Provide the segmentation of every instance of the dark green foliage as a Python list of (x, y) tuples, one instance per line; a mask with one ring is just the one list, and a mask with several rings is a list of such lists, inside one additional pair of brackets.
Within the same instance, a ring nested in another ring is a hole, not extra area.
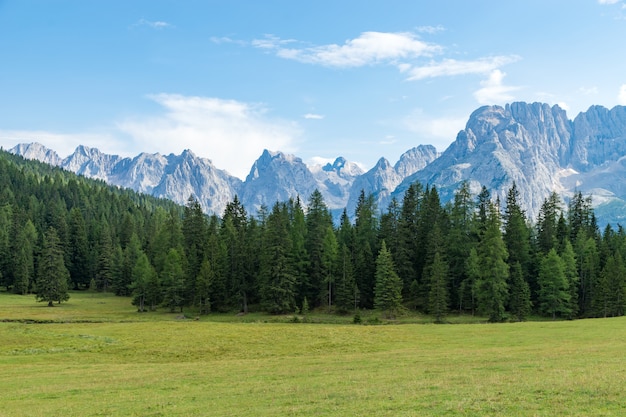
[(448, 266), (442, 258), (439, 252), (436, 252), (429, 270), (430, 287), (429, 298), (429, 312), (435, 319), (435, 323), (442, 323), (445, 316), (448, 311), (448, 290), (447, 286), (448, 282)]
[(567, 317), (570, 312), (569, 306), (570, 296), (568, 287), (569, 285), (565, 273), (565, 266), (563, 261), (557, 253), (555, 249), (551, 249), (547, 255), (545, 255), (541, 263), (538, 281), (540, 287), (539, 296), (539, 306), (541, 311), (554, 319), (558, 315)]
[(335, 230), (329, 211), (319, 191), (311, 195), (306, 210), (298, 199), (278, 203), (271, 214), (264, 207), (254, 216), (248, 215), (236, 196), (227, 206), (222, 217), (204, 215), (197, 200), (190, 198), (185, 207), (93, 181), (35, 162), (28, 162), (0, 151), (0, 285), (18, 294), (44, 290), (46, 282), (42, 274), (45, 235), (51, 226), (56, 231), (56, 269), (69, 271), (69, 286), (76, 290), (95, 289), (132, 297), (139, 310), (153, 310), (162, 305), (176, 311), (191, 306), (203, 314), (213, 311), (247, 311), (249, 305), (271, 312), (289, 314), (307, 303), (313, 308), (324, 306), (342, 314), (362, 308), (380, 307), (390, 317), (405, 306), (431, 313), (436, 321), (444, 321), (445, 314), (482, 312), (492, 321), (524, 320), (535, 306), (535, 313), (558, 318), (624, 315), (626, 295), (623, 260), (626, 255), (626, 232), (620, 225), (616, 232), (609, 224), (600, 235), (589, 198), (576, 193), (564, 211), (555, 193), (546, 199), (533, 226), (525, 216), (515, 184), (510, 188), (503, 211), (484, 187), (474, 201), (467, 183), (461, 185), (453, 201), (442, 207), (437, 188), (411, 184), (401, 201), (393, 199), (385, 211), (379, 212), (371, 195), (360, 194), (352, 223), (345, 209)]
[(532, 306), (530, 288), (524, 277), (520, 263), (519, 261), (510, 266), (510, 288), (509, 309), (513, 317), (518, 321), (524, 321), (530, 315)]
[(296, 279), (294, 273), (293, 251), (291, 237), (289, 231), (289, 215), (287, 205), (283, 203), (276, 203), (272, 209), (272, 213), (268, 216), (261, 257), (260, 272), (261, 293), (260, 293), (262, 305), (265, 310), (274, 314), (281, 314), (293, 311), (296, 305)]
[(69, 273), (65, 265), (63, 257), (63, 252), (58, 235), (55, 229), (50, 227), (44, 235), (43, 242), (42, 252), (39, 258), (39, 264), (37, 277), (36, 296), (37, 301), (48, 302), (48, 306), (53, 306), (53, 302), (60, 303), (69, 299), (68, 289)]
[(148, 300), (148, 294), (151, 286), (155, 279), (156, 272), (150, 263), (146, 255), (142, 251), (136, 261), (132, 271), (132, 282), (130, 286), (133, 298), (132, 304), (137, 306), (139, 312), (144, 312), (146, 308), (146, 300)]
[(488, 316), (490, 322), (501, 322), (506, 318), (505, 307), (508, 296), (508, 288), (509, 268), (506, 262), (508, 255), (500, 230), (500, 216), (495, 205), (491, 203), (488, 207), (486, 221), (478, 248), (478, 257), (480, 265), (479, 279), (475, 283), (477, 298), (478, 309)]
[(385, 241), (382, 241), (381, 248), (376, 261), (376, 276), (375, 297), (374, 302), (376, 308), (383, 310), (388, 318), (393, 318), (401, 310), (402, 304), (402, 282), (395, 271), (392, 258), (390, 253), (386, 247)]

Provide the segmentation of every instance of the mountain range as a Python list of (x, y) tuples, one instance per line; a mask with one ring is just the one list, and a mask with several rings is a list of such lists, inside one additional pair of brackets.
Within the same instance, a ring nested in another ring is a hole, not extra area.
[(140, 154), (132, 158), (104, 154), (97, 149), (80, 146), (69, 157), (61, 158), (56, 152), (37, 143), (21, 144), (11, 149), (12, 153), (65, 168), (70, 171), (158, 197), (168, 198), (184, 205), (191, 194), (198, 199), (205, 212), (221, 215), (226, 204), (237, 195), (248, 211), (254, 213), (262, 206), (270, 207), (276, 202), (300, 196), (305, 202), (316, 188), (321, 192), (329, 208), (336, 214), (346, 208), (349, 214), (353, 214), (361, 190), (373, 194), (380, 210), (384, 210), (393, 197), (400, 200), (410, 184), (416, 181), (438, 187), (443, 202), (450, 200), (462, 182), (467, 181), (472, 192), (477, 194), (483, 185), (503, 201), (514, 181), (517, 185), (523, 206), (529, 218), (534, 220), (544, 199), (555, 190), (566, 203), (575, 191), (592, 196), (599, 223), (623, 223), (626, 216), (626, 106), (617, 106), (610, 110), (601, 106), (593, 106), (570, 121), (562, 108), (542, 103), (517, 102), (501, 106), (484, 106), (474, 111), (452, 144), (441, 154), (432, 145), (419, 145), (405, 152), (394, 165), (383, 157), (366, 173), (356, 164), (339, 156), (332, 164), (308, 166), (297, 156), (265, 150), (253, 165), (244, 182), (214, 166), (211, 160), (197, 156), (188, 149), (180, 155)]

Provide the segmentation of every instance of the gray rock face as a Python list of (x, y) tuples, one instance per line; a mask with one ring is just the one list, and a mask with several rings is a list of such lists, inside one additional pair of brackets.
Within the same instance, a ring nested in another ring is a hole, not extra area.
[(471, 191), (477, 194), (483, 185), (503, 201), (509, 188), (516, 182), (525, 209), (530, 219), (535, 220), (543, 200), (554, 190), (566, 201), (576, 191), (592, 195), (599, 223), (625, 221), (626, 214), (626, 107), (618, 106), (610, 110), (600, 106), (594, 106), (571, 121), (561, 107), (538, 103), (518, 103), (504, 106), (484, 106), (473, 112), (463, 130), (459, 132), (455, 140), (440, 156), (431, 145), (421, 145), (404, 153), (395, 165), (382, 157), (372, 169), (364, 173), (356, 164), (339, 157), (331, 164), (308, 167), (300, 158), (280, 152), (265, 151), (255, 163), (244, 182), (213, 166), (210, 160), (198, 157), (188, 150), (179, 155), (141, 154), (131, 159), (103, 153), (80, 145), (73, 154), (64, 159), (40, 144), (21, 144), (10, 150), (16, 154), (66, 168), (77, 173), (185, 204), (190, 195), (196, 196), (206, 212), (221, 215), (226, 204), (237, 195), (249, 212), (254, 214), (262, 205), (270, 208), (276, 202), (299, 196), (305, 205), (315, 188), (321, 192), (328, 207), (336, 213), (346, 208), (352, 216), (361, 190), (373, 194), (380, 210), (385, 211), (392, 196), (401, 199), (408, 186), (415, 181), (437, 187), (443, 202), (450, 200), (462, 181), (468, 181)]
[(56, 152), (38, 143), (27, 143), (17, 145), (8, 152), (19, 155), (27, 159), (35, 160), (55, 166), (59, 166), (61, 164), (62, 160)]
[(243, 186), (240, 199), (248, 211), (254, 213), (263, 206), (269, 209), (278, 201), (282, 202), (299, 196), (304, 203), (316, 188), (317, 184), (315, 177), (300, 158), (280, 152), (271, 152), (266, 149), (254, 164)]
[(403, 153), (396, 164), (393, 167), (386, 158), (381, 158), (374, 167), (364, 174), (354, 180), (351, 188), (347, 206), (347, 211), (349, 215), (353, 215), (355, 211), (359, 196), (362, 190), (367, 194), (373, 194), (377, 205), (380, 210), (385, 210), (391, 200), (393, 192), (402, 182), (407, 177), (423, 169), (437, 158), (438, 154), (434, 146), (430, 145), (420, 145)]

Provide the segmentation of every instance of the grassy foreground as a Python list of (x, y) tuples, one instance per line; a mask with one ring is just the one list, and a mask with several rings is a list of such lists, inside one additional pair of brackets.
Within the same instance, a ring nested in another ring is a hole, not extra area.
[[(69, 302), (50, 309), (34, 302), (34, 298), (0, 294), (0, 320), (11, 320), (0, 324), (0, 416), (413, 416), (446, 415), (485, 416), (579, 416), (626, 415), (626, 318), (513, 324), (432, 325), (414, 324), (371, 326), (340, 324), (234, 323), (210, 321), (179, 320), (174, 314), (137, 314), (127, 300), (104, 295), (73, 294)], [(36, 324), (14, 320), (55, 321)]]

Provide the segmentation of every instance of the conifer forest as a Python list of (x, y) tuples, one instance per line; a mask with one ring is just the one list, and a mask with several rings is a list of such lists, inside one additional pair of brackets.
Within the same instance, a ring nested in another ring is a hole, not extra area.
[(321, 308), (337, 314), (350, 314), (361, 309), (379, 309), (388, 319), (412, 310), (430, 314), (435, 322), (445, 322), (447, 314), (480, 314), (491, 322), (522, 321), (537, 315), (555, 319), (622, 316), (626, 306), (626, 232), (619, 224), (598, 228), (590, 198), (578, 193), (565, 203), (554, 193), (543, 202), (537, 218), (529, 219), (520, 207), (523, 197), (513, 183), (504, 202), (493, 199), (485, 187), (476, 197), (465, 183), (457, 189), (453, 201), (443, 204), (435, 187), (414, 182), (401, 200), (392, 200), (388, 207), (375, 207), (373, 197), (361, 192), (355, 213), (345, 212), (334, 220), (319, 191), (249, 213), (235, 196), (221, 215), (206, 216), (192, 195), (185, 207), (109, 185), (0, 151), (0, 285), (8, 291), (28, 296), (52, 306), (67, 300), (71, 290), (111, 292), (120, 296), (129, 296), (139, 312), (163, 309), (182, 312), (191, 307), (201, 313), (262, 311), (276, 315)]

